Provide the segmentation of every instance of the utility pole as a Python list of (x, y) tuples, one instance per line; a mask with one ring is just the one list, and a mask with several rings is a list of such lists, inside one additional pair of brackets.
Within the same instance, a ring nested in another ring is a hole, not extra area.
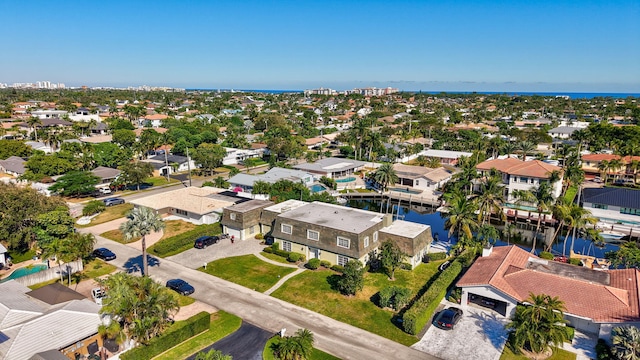
[(186, 147), (186, 151), (187, 159), (188, 171), (189, 185), (191, 188), (192, 184), (191, 173), (190, 160), (188, 147)]

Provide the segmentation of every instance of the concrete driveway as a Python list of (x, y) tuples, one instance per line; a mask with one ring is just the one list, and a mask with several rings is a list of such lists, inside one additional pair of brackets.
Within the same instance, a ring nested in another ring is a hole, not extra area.
[[(445, 360), (456, 360), (460, 359), (473, 360), (498, 360), (501, 354), (507, 339), (507, 332), (504, 327), (508, 319), (494, 312), (477, 308), (467, 307), (464, 311), (464, 315), (453, 330), (443, 330), (431, 325), (420, 341), (411, 347)], [(443, 304), (447, 307), (452, 306), (461, 307), (443, 299)]]
[[(233, 333), (200, 351), (205, 353), (213, 349), (219, 350), (224, 354), (231, 355), (234, 359), (255, 360), (262, 360), (262, 354), (265, 344), (275, 333), (267, 331), (246, 322), (243, 322), (240, 328)], [(196, 354), (186, 358), (189, 360), (195, 359)]]
[(265, 246), (260, 244), (260, 240), (251, 239), (242, 241), (237, 240), (232, 244), (230, 239), (223, 239), (216, 244), (207, 247), (203, 249), (192, 248), (181, 253), (166, 258), (191, 269), (201, 268), (205, 262), (208, 263), (219, 259), (250, 254), (260, 253)]

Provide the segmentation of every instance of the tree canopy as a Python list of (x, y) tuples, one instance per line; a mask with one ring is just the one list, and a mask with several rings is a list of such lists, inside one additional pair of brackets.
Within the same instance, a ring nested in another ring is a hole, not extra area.
[(64, 196), (74, 196), (89, 195), (95, 192), (95, 186), (99, 181), (100, 178), (87, 171), (72, 171), (74, 172), (69, 172), (57, 179), (55, 183), (48, 189), (54, 193), (58, 193)]

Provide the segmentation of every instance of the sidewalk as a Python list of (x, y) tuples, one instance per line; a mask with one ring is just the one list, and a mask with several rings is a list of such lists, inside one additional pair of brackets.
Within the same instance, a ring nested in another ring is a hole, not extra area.
[[(299, 268), (298, 269), (282, 278), (273, 286), (269, 289), (263, 292), (266, 296), (271, 294), (280, 287), (289, 279), (305, 271), (307, 269)], [(280, 264), (283, 265), (285, 264)]]

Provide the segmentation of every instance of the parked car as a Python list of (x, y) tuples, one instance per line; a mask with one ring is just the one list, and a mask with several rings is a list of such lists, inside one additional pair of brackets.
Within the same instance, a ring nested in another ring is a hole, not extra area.
[(449, 267), (451, 263), (450, 261), (446, 261), (442, 263), (438, 268), (439, 271), (443, 271)]
[(195, 248), (202, 249), (214, 244), (218, 243), (220, 239), (218, 236), (203, 236), (196, 239), (194, 245)]
[(97, 189), (99, 194), (111, 194), (112, 192), (112, 190), (108, 187), (101, 187)]
[(99, 258), (103, 260), (108, 261), (116, 259), (116, 254), (106, 248), (98, 248), (93, 251), (93, 256)]
[(166, 286), (167, 287), (177, 292), (182, 295), (188, 295), (193, 294), (195, 290), (194, 287), (185, 281), (181, 279), (172, 279), (167, 281)]
[(443, 310), (438, 314), (434, 320), (433, 324), (437, 327), (446, 330), (452, 330), (457, 322), (459, 321), (463, 314), (463, 312), (460, 308), (450, 307), (444, 310)]
[(99, 305), (103, 305), (103, 298), (107, 297), (105, 291), (101, 288), (93, 288), (91, 292), (93, 300)]
[(125, 202), (125, 200), (121, 198), (108, 198), (103, 200), (104, 203), (107, 207), (115, 205), (124, 204)]

